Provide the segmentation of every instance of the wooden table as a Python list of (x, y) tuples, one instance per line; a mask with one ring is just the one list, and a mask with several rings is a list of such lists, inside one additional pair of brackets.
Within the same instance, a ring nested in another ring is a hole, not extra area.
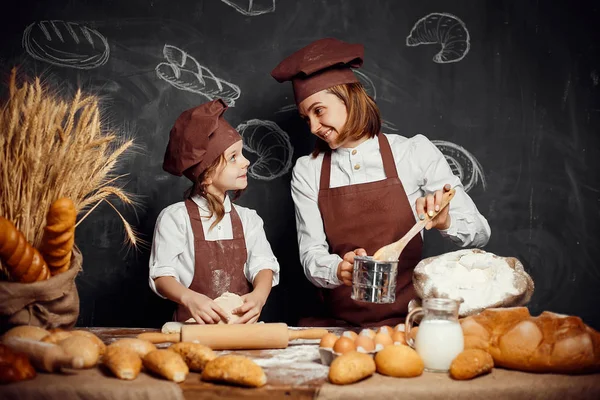
[[(322, 399), (364, 400), (369, 398), (452, 399), (491, 398), (495, 400), (524, 398), (531, 399), (600, 399), (600, 374), (577, 376), (542, 374), (531, 374), (500, 369), (496, 369), (490, 374), (471, 381), (454, 381), (446, 374), (425, 373), (420, 377), (408, 379), (386, 377), (378, 374), (359, 383), (343, 386), (330, 385), (327, 381), (328, 367), (322, 365), (319, 359), (317, 341), (299, 341), (291, 343), (287, 349), (270, 350), (238, 351), (234, 353), (248, 356), (264, 368), (269, 381), (263, 388), (251, 389), (202, 382), (198, 373), (190, 373), (184, 383), (176, 384), (142, 372), (135, 381), (122, 381), (110, 376), (100, 368), (68, 374), (40, 374), (33, 380), (0, 386), (0, 398), (4, 399), (75, 398), (109, 399), (114, 398), (207, 399), (211, 398), (228, 399)], [(154, 329), (131, 328), (88, 328), (108, 344), (120, 338), (135, 337), (140, 333), (158, 331)], [(108, 391), (97, 396), (89, 396), (91, 386), (94, 393), (103, 387)], [(70, 391), (68, 396), (58, 395), (57, 387)], [(328, 328), (333, 332), (341, 335), (343, 328)], [(168, 347), (167, 343), (157, 347)], [(230, 353), (219, 350), (219, 354)]]

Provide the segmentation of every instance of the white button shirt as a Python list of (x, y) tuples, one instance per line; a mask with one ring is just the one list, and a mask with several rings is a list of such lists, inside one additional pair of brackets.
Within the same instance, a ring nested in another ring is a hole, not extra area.
[[(478, 211), (474, 203), (464, 190), (459, 178), (453, 174), (445, 158), (438, 148), (423, 135), (417, 135), (412, 138), (385, 134), (391, 147), (397, 170), (415, 217), (415, 223), (418, 219), (415, 208), (416, 199), (440, 189), (447, 183), (457, 190), (450, 206), (451, 226), (446, 230), (440, 230), (441, 234), (462, 247), (472, 246), (481, 247), (487, 244), (491, 233), (488, 222)], [(323, 154), (321, 152), (315, 159), (310, 155), (299, 158), (293, 170), (291, 185), (291, 190), (294, 203), (300, 258), (306, 277), (317, 286), (327, 288), (337, 287), (342, 283), (337, 277), (337, 268), (342, 259), (336, 254), (330, 254), (324, 230), (322, 217), (317, 203)], [(331, 162), (330, 188), (371, 182), (386, 179), (377, 136), (362, 143), (355, 148), (339, 148), (332, 151)]]
[[(195, 265), (194, 240), (190, 219), (184, 202), (179, 202), (166, 207), (159, 215), (156, 223), (149, 263), (149, 283), (152, 290), (160, 296), (164, 298), (156, 289), (154, 279), (161, 276), (172, 276), (186, 287), (190, 286), (193, 280)], [(276, 286), (279, 282), (280, 267), (267, 240), (263, 227), (263, 221), (254, 210), (233, 204), (240, 218), (243, 229), (248, 256), (244, 268), (244, 275), (251, 284), (260, 270), (269, 269), (273, 271), (272, 286)], [(233, 239), (233, 232), (230, 215), (232, 204), (227, 195), (224, 204), (225, 214), (223, 218), (213, 229), (209, 231), (210, 226), (216, 220), (215, 216), (208, 218), (210, 213), (206, 199), (200, 196), (193, 196), (192, 200), (199, 208), (205, 239), (211, 241)], [(227, 286), (222, 282), (212, 282), (218, 286)], [(220, 291), (227, 291), (228, 287), (221, 287)]]

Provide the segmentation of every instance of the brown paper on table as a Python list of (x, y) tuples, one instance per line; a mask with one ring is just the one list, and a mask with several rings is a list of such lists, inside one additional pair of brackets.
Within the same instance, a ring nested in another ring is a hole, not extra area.
[(422, 376), (415, 378), (394, 378), (377, 374), (363, 381), (354, 384), (341, 386), (326, 383), (319, 389), (316, 398), (320, 400), (331, 399), (357, 400), (398, 398), (435, 400), (436, 399), (458, 399), (462, 400), (473, 399), (491, 399), (495, 400), (506, 399), (541, 399), (548, 400), (555, 399), (559, 400), (572, 399), (600, 399), (600, 374), (578, 375), (536, 374), (507, 370), (498, 368), (493, 370), (490, 374), (466, 381), (456, 381), (451, 379), (448, 374), (424, 372)]
[(89, 370), (70, 370), (61, 374), (38, 373), (35, 379), (0, 386), (0, 399), (5, 400), (17, 400), (63, 399), (108, 400), (112, 399), (139, 400), (145, 399), (156, 400), (184, 400), (182, 389), (176, 383), (148, 375), (142, 372), (135, 380), (130, 381), (120, 380), (110, 375), (97, 367)]

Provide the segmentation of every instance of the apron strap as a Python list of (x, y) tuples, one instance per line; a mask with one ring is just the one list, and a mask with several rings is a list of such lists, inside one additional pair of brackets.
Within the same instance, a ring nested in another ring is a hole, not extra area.
[(189, 198), (185, 200), (185, 205), (189, 216), (191, 221), (191, 225), (193, 233), (195, 240), (199, 240), (204, 241), (205, 239), (203, 228), (199, 211), (198, 205)]
[(231, 203), (231, 207), (230, 216), (232, 227), (233, 235), (233, 239), (245, 238), (244, 237), (243, 227), (240, 216), (239, 215), (235, 209), (233, 203)]

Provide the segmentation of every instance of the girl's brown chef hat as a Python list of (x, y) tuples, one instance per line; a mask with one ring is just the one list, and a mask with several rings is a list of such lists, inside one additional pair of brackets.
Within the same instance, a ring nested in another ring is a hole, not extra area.
[(332, 38), (324, 38), (316, 41), (297, 51), (280, 62), (270, 74), (279, 82), (292, 80), (296, 104), (298, 104), (307, 97), (317, 92), (341, 84), (359, 82), (356, 76), (350, 68), (358, 68), (363, 64), (364, 46), (360, 44), (351, 44)]
[(179, 116), (170, 132), (170, 136), (165, 155), (163, 165), (164, 170), (176, 176), (184, 175), (195, 183), (200, 174), (208, 168), (229, 146), (242, 139), (240, 135), (222, 116), (228, 107), (220, 98), (185, 111)]

